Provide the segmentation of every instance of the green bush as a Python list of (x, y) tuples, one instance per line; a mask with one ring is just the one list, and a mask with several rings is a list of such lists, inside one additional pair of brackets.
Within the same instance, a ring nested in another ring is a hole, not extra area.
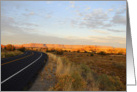
[(20, 47), (18, 50), (22, 52), (26, 51), (25, 50), (25, 47)]
[(77, 50), (77, 53), (81, 52), (79, 51), (81, 50)]
[(122, 54), (124, 53), (121, 52), (117, 53), (117, 55), (124, 55)]
[(94, 54), (92, 53), (90, 53), (90, 56), (94, 56)]
[(63, 55), (63, 51), (61, 50), (59, 51), (54, 52), (58, 55)]
[(101, 55), (108, 55), (103, 51), (102, 51), (97, 54)]

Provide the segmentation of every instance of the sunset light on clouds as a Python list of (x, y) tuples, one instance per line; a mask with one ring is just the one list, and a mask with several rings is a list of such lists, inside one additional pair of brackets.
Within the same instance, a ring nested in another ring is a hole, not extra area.
[(4, 44), (14, 44), (35, 43), (56, 44), (60, 44), (81, 45), (102, 45), (118, 47), (126, 47), (126, 1), (34, 1), (1, 1), (1, 43)]

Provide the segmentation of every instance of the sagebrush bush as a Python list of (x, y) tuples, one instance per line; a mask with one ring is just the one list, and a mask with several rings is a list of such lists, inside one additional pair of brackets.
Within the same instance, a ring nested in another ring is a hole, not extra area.
[(59, 50), (55, 51), (56, 54), (59, 55), (63, 55), (63, 50)]
[(122, 54), (124, 53), (121, 52), (117, 53), (117, 55), (124, 55)]
[(97, 54), (101, 55), (107, 55), (106, 52), (102, 51)]
[(94, 54), (92, 53), (90, 53), (90, 56), (94, 56)]
[(24, 52), (25, 51), (25, 47), (22, 47), (18, 48), (19, 51)]

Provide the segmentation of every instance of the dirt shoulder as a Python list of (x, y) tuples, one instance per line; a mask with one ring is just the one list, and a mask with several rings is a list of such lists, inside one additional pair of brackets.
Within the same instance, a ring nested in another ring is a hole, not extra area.
[(30, 91), (47, 91), (52, 87), (55, 85), (56, 80), (55, 76), (56, 78), (55, 73), (56, 75), (55, 71), (56, 73), (56, 65), (57, 65), (54, 59), (55, 58), (50, 55), (48, 55), (49, 57), (49, 61), (48, 59), (47, 65), (46, 63), (43, 69), (38, 76), (33, 84), (29, 90)]

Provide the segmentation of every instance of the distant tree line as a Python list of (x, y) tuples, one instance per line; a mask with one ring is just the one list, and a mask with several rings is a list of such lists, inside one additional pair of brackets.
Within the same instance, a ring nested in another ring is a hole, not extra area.
[(6, 45), (4, 48), (4, 50), (9, 51), (20, 50), (18, 51), (24, 52), (26, 50), (25, 47), (21, 46), (23, 47), (14, 48), (16, 47), (10, 44)]

